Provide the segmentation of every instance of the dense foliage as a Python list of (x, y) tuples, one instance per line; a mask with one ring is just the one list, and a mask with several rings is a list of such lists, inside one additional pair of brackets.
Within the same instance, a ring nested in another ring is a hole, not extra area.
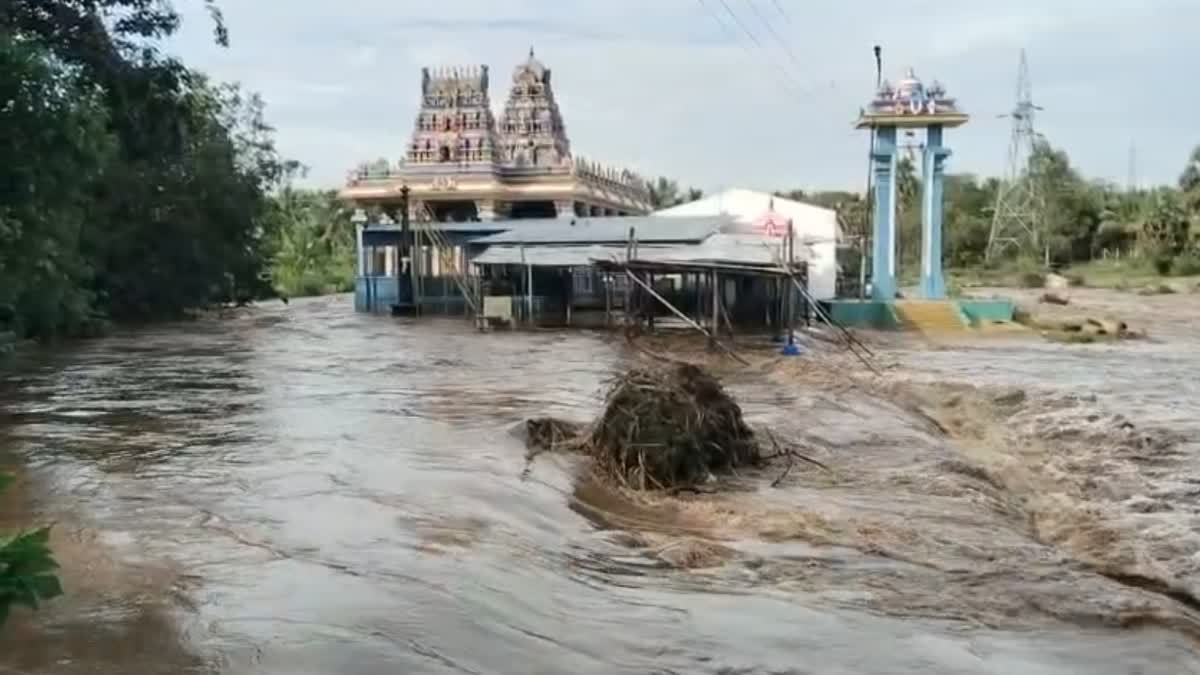
[(665, 177), (660, 177), (653, 180), (646, 181), (646, 188), (649, 194), (651, 204), (655, 210), (669, 208), (680, 204), (698, 200), (703, 197), (703, 192), (695, 188), (682, 189), (676, 181)]
[[(272, 191), (290, 168), (276, 153), (257, 97), (243, 95), (236, 87), (215, 84), (156, 49), (156, 43), (176, 30), (180, 19), (169, 3), (140, 0), (8, 0), (0, 11), (0, 155), (6, 159), (0, 167), (0, 330), (37, 338), (85, 332), (105, 320), (166, 316), (215, 303), (256, 297), (270, 292), (264, 222), (272, 207)], [(226, 38), (219, 14), (215, 12), (217, 39)]]
[(267, 254), (271, 262), (271, 278), (277, 291), (285, 296), (318, 295), (352, 290), (354, 282), (355, 245), (351, 211), (346, 203), (338, 200), (334, 191), (301, 190), (285, 187), (274, 196), (266, 220), (268, 247)]
[[(1200, 273), (1200, 147), (1195, 149), (1176, 186), (1164, 186), (1152, 190), (1122, 189), (1104, 182), (1087, 180), (1072, 166), (1066, 153), (1043, 142), (1037, 145), (1022, 179), (1037, 187), (1036, 221), (1037, 241), (1029, 237), (988, 260), (988, 243), (998, 194), (1004, 185), (998, 178), (982, 178), (967, 174), (947, 175), (945, 185), (945, 249), (947, 266), (963, 268), (985, 265), (1003, 265), (1023, 260), (1043, 261), (1048, 256), (1052, 263), (1068, 265), (1106, 258), (1128, 259), (1145, 263), (1163, 273), (1192, 274)], [(903, 156), (897, 168), (898, 223), (900, 232), (899, 255), (902, 268), (920, 262), (920, 178), (911, 159)], [(836, 209), (851, 242), (870, 230), (863, 197), (856, 193), (791, 191), (776, 194)]]

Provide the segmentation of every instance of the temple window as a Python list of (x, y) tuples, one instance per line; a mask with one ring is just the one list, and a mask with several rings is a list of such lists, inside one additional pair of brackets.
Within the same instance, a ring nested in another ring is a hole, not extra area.
[(449, 146), (442, 146), (440, 150), (440, 162), (449, 162), (451, 159), (451, 152)]

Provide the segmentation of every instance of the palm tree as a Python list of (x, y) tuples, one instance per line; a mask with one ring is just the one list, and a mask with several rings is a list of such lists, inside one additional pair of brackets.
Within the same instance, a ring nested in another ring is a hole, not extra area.
[(902, 261), (904, 250), (915, 254), (919, 249), (919, 218), (914, 219), (912, 208), (919, 202), (920, 182), (917, 176), (915, 165), (911, 157), (905, 156), (898, 160), (896, 174), (896, 195), (895, 214), (898, 235), (893, 243), (896, 248), (897, 262)]
[(679, 198), (679, 187), (677, 182), (664, 177), (660, 177), (655, 180), (647, 182), (647, 188), (649, 192), (651, 204), (656, 210), (670, 207), (680, 203)]

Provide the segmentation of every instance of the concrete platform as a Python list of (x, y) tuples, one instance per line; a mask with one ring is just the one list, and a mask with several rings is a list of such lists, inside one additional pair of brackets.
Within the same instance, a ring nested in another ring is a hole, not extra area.
[(845, 326), (883, 330), (915, 330), (921, 332), (943, 333), (985, 328), (990, 331), (997, 330), (1002, 326), (1018, 326), (1013, 321), (1015, 304), (1011, 299), (998, 298), (994, 299), (912, 300), (900, 299), (891, 302), (868, 300), (836, 300), (828, 302), (828, 308), (831, 318)]

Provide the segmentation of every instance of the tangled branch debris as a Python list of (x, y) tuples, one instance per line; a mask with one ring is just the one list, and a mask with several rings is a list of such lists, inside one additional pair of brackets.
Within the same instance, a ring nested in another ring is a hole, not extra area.
[(604, 411), (592, 430), (589, 442), (590, 452), (604, 471), (628, 485), (642, 489), (695, 485), (708, 481), (712, 475), (759, 463), (760, 453), (754, 435), (743, 419), (741, 409), (713, 376), (697, 366), (684, 364), (665, 368), (629, 370), (617, 379), (608, 395)]
[(531, 458), (544, 451), (575, 450), (590, 455), (601, 472), (625, 486), (640, 489), (690, 489), (710, 481), (716, 475), (762, 462), (763, 458), (752, 430), (744, 421), (741, 410), (715, 377), (696, 365), (676, 362), (669, 365), (632, 369), (616, 377), (609, 391), (602, 414), (587, 428), (549, 418), (530, 419), (525, 423)]
[(775, 453), (764, 454), (751, 428), (744, 421), (741, 409), (713, 375), (698, 366), (675, 361), (667, 365), (629, 370), (617, 377), (610, 388), (602, 414), (588, 427), (551, 418), (530, 419), (526, 423), (526, 437), (530, 460), (545, 451), (577, 451), (591, 456), (600, 472), (624, 486), (643, 490), (696, 491), (715, 477), (748, 466), (759, 466), (768, 460), (782, 458), (789, 462), (783, 473), (771, 486), (778, 487), (797, 459), (829, 471), (824, 464), (782, 445), (767, 431)]

